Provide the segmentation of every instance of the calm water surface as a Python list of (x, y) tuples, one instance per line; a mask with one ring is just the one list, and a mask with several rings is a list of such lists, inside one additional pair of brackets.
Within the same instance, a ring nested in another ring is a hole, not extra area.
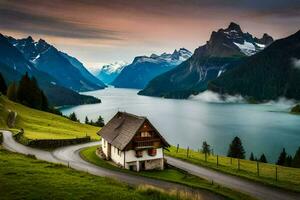
[(74, 111), (82, 122), (87, 115), (89, 119), (96, 120), (99, 115), (103, 116), (106, 122), (119, 110), (128, 112), (139, 115), (147, 116), (165, 138), (173, 145), (180, 144), (181, 147), (189, 147), (195, 149), (201, 148), (202, 141), (207, 141), (212, 147), (215, 153), (219, 154), (226, 155), (229, 144), (234, 136), (239, 136), (242, 140), (248, 158), (251, 151), (258, 157), (261, 153), (265, 153), (269, 161), (275, 162), (282, 148), (285, 147), (288, 153), (294, 155), (295, 151), (300, 145), (300, 116), (294, 115), (286, 113), (291, 106), (282, 104), (271, 104), (255, 105), (232, 103), (210, 103), (197, 100), (177, 100), (165, 99), (141, 96), (137, 95), (137, 90), (108, 88), (108, 89), (84, 93), (102, 99), (102, 104), (84, 105), (60, 109), (66, 116)]

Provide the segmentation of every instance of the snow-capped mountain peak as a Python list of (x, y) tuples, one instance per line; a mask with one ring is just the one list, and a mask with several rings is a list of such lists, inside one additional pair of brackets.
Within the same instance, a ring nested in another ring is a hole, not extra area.
[(151, 56), (139, 56), (135, 57), (133, 62), (131, 63), (136, 64), (145, 62), (154, 63), (164, 63), (174, 65), (180, 64), (182, 62), (186, 60), (190, 57), (191, 57), (192, 54), (193, 53), (188, 50), (184, 48), (180, 48), (179, 50), (175, 49), (173, 53), (167, 53), (165, 52), (160, 55), (155, 54), (151, 54)]
[(254, 54), (261, 50), (273, 42), (273, 38), (265, 33), (261, 39), (254, 37), (248, 32), (244, 33), (238, 24), (231, 22), (227, 28), (223, 29), (222, 28), (217, 31), (213, 31), (211, 35), (210, 39), (205, 47), (200, 49), (202, 54), (209, 56), (225, 57), (232, 56), (249, 56)]
[(115, 62), (114, 62), (110, 64), (102, 66), (101, 71), (106, 71), (108, 73), (117, 73), (121, 71), (128, 63), (124, 61), (117, 61)]
[(100, 68), (100, 70), (99, 70), (94, 73), (96, 77), (102, 81), (107, 84), (111, 84), (112, 81), (120, 74), (124, 67), (128, 65), (128, 63), (124, 61), (117, 61), (110, 64), (105, 65)]
[(172, 57), (173, 60), (177, 60), (182, 61), (186, 60), (190, 57), (192, 56), (192, 52), (191, 52), (188, 50), (184, 48), (180, 48), (178, 51), (176, 50), (173, 52)]

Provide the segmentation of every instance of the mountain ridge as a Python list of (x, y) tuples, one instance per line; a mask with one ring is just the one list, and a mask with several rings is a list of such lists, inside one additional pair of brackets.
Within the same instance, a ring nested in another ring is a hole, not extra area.
[(18, 82), (22, 75), (28, 72), (30, 76), (34, 76), (37, 80), (41, 88), (45, 93), (48, 98), (51, 105), (75, 105), (94, 102), (93, 103), (99, 102), (101, 101), (93, 97), (81, 95), (72, 90), (66, 88), (60, 85), (59, 81), (50, 75), (37, 69), (32, 62), (28, 61), (23, 53), (11, 43), (7, 37), (1, 34), (0, 35), (0, 72), (8, 84), (14, 81)]
[(227, 72), (215, 80), (209, 83), (208, 89), (223, 94), (228, 94), (232, 95), (239, 94), (251, 100), (262, 102), (270, 100), (274, 100), (280, 97), (285, 97), (289, 99), (293, 99), (300, 100), (300, 68), (295, 61), (300, 60), (300, 30), (292, 35), (275, 41), (262, 51), (254, 55), (243, 60), (238, 66)]
[[(22, 39), (16, 39), (10, 36), (8, 39), (14, 47), (18, 48), (20, 52), (24, 54), (25, 58), (35, 65), (37, 69), (46, 73), (57, 79), (64, 87), (71, 89), (75, 91), (86, 91), (98, 89), (102, 89), (106, 86), (100, 80), (94, 79), (91, 82), (91, 78), (85, 78), (89, 72), (83, 69), (84, 65), (80, 66), (80, 62), (76, 59), (66, 54), (61, 52), (52, 45), (51, 45), (44, 40), (40, 39), (36, 42), (30, 36)], [(75, 67), (72, 63), (76, 63)], [(97, 83), (92, 82), (97, 80)]]
[[(265, 46), (269, 45), (271, 40), (274, 40), (266, 34), (260, 39), (255, 38), (249, 33), (244, 33), (238, 24), (231, 22), (228, 27), (224, 29), (222, 28), (217, 31), (213, 31), (209, 40), (203, 45), (197, 48), (192, 56), (178, 66), (168, 72), (164, 73), (150, 81), (148, 85), (137, 94), (144, 95), (171, 98), (187, 98), (192, 94), (196, 94), (207, 89), (208, 82), (218, 77), (223, 73), (231, 68), (230, 63), (238, 63), (243, 58), (261, 51)], [(266, 43), (256, 43), (264, 41)]]
[(152, 54), (149, 56), (138, 56), (133, 59), (132, 63), (126, 66), (116, 78), (112, 83), (115, 87), (124, 88), (135, 88), (140, 89), (145, 87), (147, 83), (155, 77), (161, 74), (170, 70), (188, 58), (189, 58), (192, 53), (183, 47), (178, 50), (176, 50), (172, 53), (163, 53), (160, 55)]

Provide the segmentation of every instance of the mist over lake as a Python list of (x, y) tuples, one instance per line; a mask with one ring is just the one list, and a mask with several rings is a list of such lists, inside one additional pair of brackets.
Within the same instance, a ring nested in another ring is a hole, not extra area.
[(100, 98), (102, 103), (98, 104), (74, 106), (75, 107), (66, 107), (61, 109), (64, 115), (68, 115), (74, 111), (82, 123), (87, 115), (89, 119), (96, 120), (99, 115), (103, 116), (106, 123), (118, 110), (148, 117), (153, 124), (168, 141), (173, 145), (180, 144), (181, 147), (189, 147), (195, 149), (201, 148), (202, 142), (207, 141), (212, 147), (215, 154), (226, 155), (229, 144), (235, 136), (239, 136), (243, 142), (248, 158), (252, 151), (258, 158), (263, 152), (267, 157), (268, 161), (272, 162), (276, 161), (283, 147), (285, 147), (288, 153), (293, 155), (300, 144), (300, 116), (289, 114), (290, 104), (280, 103), (259, 104), (231, 103), (214, 103), (201, 101), (197, 98), (186, 100), (182, 100), (166, 99), (142, 96), (137, 95), (138, 90), (128, 89), (107, 88), (107, 89), (83, 93)]

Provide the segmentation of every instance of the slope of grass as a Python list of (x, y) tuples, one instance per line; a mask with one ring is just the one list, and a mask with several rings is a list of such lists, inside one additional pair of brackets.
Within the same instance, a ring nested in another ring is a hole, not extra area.
[(247, 195), (221, 186), (207, 181), (198, 177), (194, 176), (183, 171), (175, 168), (169, 167), (162, 171), (145, 171), (135, 172), (120, 168), (112, 164), (112, 162), (105, 161), (101, 159), (97, 156), (95, 152), (96, 152), (97, 146), (86, 148), (79, 152), (83, 159), (101, 167), (124, 172), (133, 174), (139, 176), (143, 176), (151, 178), (163, 180), (177, 183), (189, 186), (194, 188), (205, 189), (225, 197), (229, 199), (254, 199)]
[(6, 122), (9, 110), (17, 112), (16, 127), (14, 127), (18, 129), (23, 128), (25, 132), (24, 136), (30, 139), (66, 139), (70, 138), (83, 137), (87, 135), (91, 136), (92, 139), (99, 139), (99, 136), (96, 134), (99, 129), (100, 128), (72, 121), (64, 117), (41, 111), (34, 109), (29, 108), (20, 104), (13, 102), (9, 100), (4, 96), (0, 96), (0, 128), (8, 128)]
[[(246, 160), (240, 160), (240, 170), (238, 170), (238, 160), (223, 156), (218, 156), (218, 161), (219, 165), (217, 167), (217, 156), (213, 156), (211, 155), (207, 157), (207, 163), (205, 160), (205, 154), (191, 150), (189, 152), (189, 157), (187, 157), (187, 150), (179, 148), (178, 154), (175, 147), (173, 146), (169, 148), (169, 151), (165, 151), (165, 154), (198, 165), (203, 166), (234, 175), (243, 177), (263, 183), (282, 188), (289, 190), (300, 192), (300, 168), (291, 168), (287, 167), (277, 166), (273, 164), (263, 163), (259, 163), (259, 177), (257, 171), (257, 162)], [(276, 166), (277, 168), (277, 182), (276, 179)]]
[(2, 149), (0, 149), (0, 197), (1, 200), (14, 200), (16, 199), (31, 200), (37, 199), (50, 200), (54, 199), (59, 200), (67, 200), (72, 199), (77, 200), (81, 199), (126, 200), (159, 200), (163, 199), (170, 200), (177, 199), (174, 195), (170, 195), (157, 190), (144, 188), (135, 188), (108, 178), (98, 177), (85, 173), (76, 171), (63, 166), (33, 159), (23, 155), (12, 153)]

